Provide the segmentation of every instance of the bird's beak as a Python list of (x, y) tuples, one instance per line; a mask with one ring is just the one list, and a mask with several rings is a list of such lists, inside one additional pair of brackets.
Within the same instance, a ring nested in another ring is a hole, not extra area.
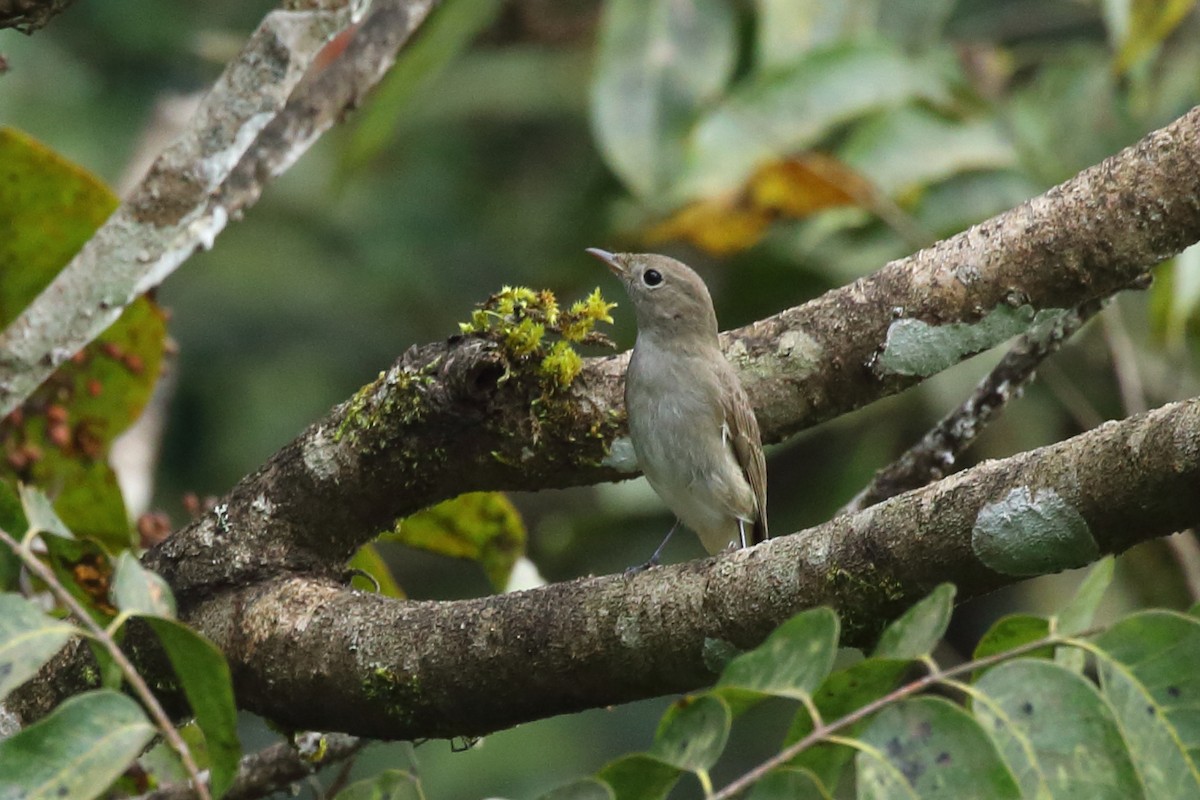
[(617, 255), (608, 251), (598, 248), (587, 248), (586, 252), (605, 264), (613, 274), (622, 279), (626, 277), (628, 273), (626, 266), (618, 259)]

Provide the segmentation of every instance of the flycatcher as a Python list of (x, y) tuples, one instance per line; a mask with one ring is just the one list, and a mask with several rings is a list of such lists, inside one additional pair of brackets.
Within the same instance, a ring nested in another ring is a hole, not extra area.
[[(739, 378), (719, 348), (717, 320), (710, 295), (702, 279), (686, 265), (664, 255), (614, 253), (591, 247), (587, 252), (606, 264), (624, 285), (636, 312), (638, 334), (626, 375), (625, 400), (632, 443), (640, 467), (652, 487), (681, 522), (693, 530), (710, 553), (717, 553), (732, 545), (744, 547), (767, 539), (766, 500), (766, 472), (758, 422)], [(666, 539), (649, 562), (656, 564)]]

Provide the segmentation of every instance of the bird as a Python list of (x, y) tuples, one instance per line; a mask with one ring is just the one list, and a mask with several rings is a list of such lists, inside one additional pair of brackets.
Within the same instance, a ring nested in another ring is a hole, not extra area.
[(625, 378), (625, 400), (630, 436), (639, 467), (654, 490), (678, 519), (646, 566), (656, 565), (663, 548), (680, 522), (692, 529), (710, 554), (758, 543), (769, 538), (766, 510), (766, 469), (759, 426), (753, 408), (737, 374), (719, 347), (717, 319), (709, 291), (700, 276), (682, 262), (660, 254), (614, 253), (591, 247), (586, 252), (603, 262), (621, 281), (634, 306), (638, 332)]

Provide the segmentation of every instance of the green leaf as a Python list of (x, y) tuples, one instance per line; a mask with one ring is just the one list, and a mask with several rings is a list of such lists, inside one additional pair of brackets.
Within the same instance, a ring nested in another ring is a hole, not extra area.
[(394, 531), (383, 535), (382, 539), (456, 558), (468, 559), (479, 563), (496, 591), (504, 591), (513, 566), (524, 551), (526, 531), (519, 513), (502, 492), (475, 492), (462, 495), (419, 512), (401, 520)]
[[(370, 576), (378, 585), (378, 592), (382, 595), (399, 599), (405, 599), (407, 595), (397, 582), (375, 543), (369, 543), (360, 548), (347, 564), (348, 568), (355, 570), (360, 570)], [(360, 587), (370, 583), (367, 579), (361, 576), (355, 576), (361, 583), (355, 585)]]
[[(886, 695), (898, 687), (911, 668), (910, 661), (872, 658), (832, 674), (820, 687), (814, 697), (814, 702), (823, 719), (827, 721), (841, 718)], [(849, 747), (833, 744), (819, 744), (806, 749), (790, 762), (791, 766), (804, 768), (812, 772), (826, 787), (836, 788), (842, 771), (854, 753)], [(790, 746), (813, 732), (812, 718), (806, 709), (801, 709), (795, 717), (785, 737), (784, 746)], [(861, 722), (849, 729), (852, 734), (865, 726), (866, 722)]]
[(897, 773), (924, 800), (971, 798), (977, 800), (1021, 797), (1018, 786), (988, 736), (965, 711), (943, 698), (920, 697), (889, 706), (878, 713), (860, 739), (873, 750), (874, 758), (860, 752), (857, 757), (859, 797), (872, 798), (898, 796), (887, 786), (895, 786)]
[(4, 779), (5, 797), (26, 800), (89, 800), (103, 793), (137, 756), (156, 732), (136, 702), (117, 692), (99, 690), (70, 698), (48, 716), (0, 743), (0, 774)]
[(1185, 18), (1195, 5), (1195, 0), (1133, 0), (1128, 30), (1117, 56), (1114, 68), (1119, 73), (1123, 73), (1142, 60), (1145, 56), (1158, 47)]
[[(131, 546), (131, 532), (119, 487), (106, 459), (113, 438), (139, 416), (159, 376), (165, 340), (165, 316), (151, 301), (140, 297), (94, 342), (77, 354), (63, 353), (61, 366), (19, 409), (0, 423), (0, 447), (9, 457), (0, 461), (0, 480), (10, 478), (54, 488), (56, 512), (77, 536), (95, 538), (114, 552)], [(0, 326), (7, 325), (52, 279), (115, 208), (118, 200), (99, 180), (24, 135), (7, 128), (0, 128), (0, 231), (15, 232), (0, 239)]]
[(237, 714), (229, 668), (221, 651), (197, 632), (174, 620), (153, 616), (140, 616), (154, 631), (166, 652), (206, 742), (212, 777), (211, 786), (214, 796), (219, 797), (228, 788), (236, 774), (241, 753), (237, 732)]
[(1200, 717), (1193, 710), (1200, 706), (1200, 673), (1195, 669), (1200, 660), (1200, 621), (1186, 615), (1164, 611), (1145, 611), (1126, 618), (1092, 640), (1102, 651), (1095, 656), (1102, 691), (1116, 715), (1150, 797), (1200, 797), (1200, 775), (1195, 764), (1200, 752)]
[(614, 793), (608, 785), (594, 778), (584, 778), (556, 788), (540, 796), (538, 800), (614, 800)]
[(596, 70), (592, 93), (592, 122), (595, 138), (608, 165), (634, 193), (646, 199), (659, 196), (682, 170), (684, 139), (701, 106), (715, 97), (728, 81), (736, 60), (735, 18), (725, 0), (612, 0), (606, 5), (599, 33)]
[(708, 694), (694, 697), (684, 697), (672, 704), (660, 723), (650, 754), (655, 757), (681, 770), (704, 772), (713, 766), (723, 751), (728, 738), (732, 721), (732, 713), (728, 704), (719, 696)]
[(606, 765), (595, 776), (610, 787), (616, 800), (659, 800), (666, 797), (678, 780), (680, 774), (679, 770), (648, 755), (636, 754), (623, 757)]
[(1142, 788), (1111, 710), (1090, 681), (1049, 661), (1018, 659), (992, 668), (975, 685), (986, 697), (975, 699), (974, 712), (981, 725), (990, 733), (1021, 786), (1022, 797), (1086, 797), (1092, 800), (1123, 800), (1142, 796)]
[(848, 165), (872, 181), (886, 194), (901, 199), (914, 195), (928, 186), (965, 172), (1013, 168), (1018, 166), (1017, 152), (993, 116), (966, 120), (953, 120), (922, 108), (904, 107), (882, 113), (856, 128), (838, 154)]
[(1091, 626), (1094, 617), (1107, 589), (1112, 582), (1115, 560), (1112, 556), (1107, 556), (1095, 563), (1081, 582), (1072, 598), (1055, 617), (1056, 622), (1055, 626), (1056, 632), (1069, 636), (1076, 635)]
[(108, 600), (111, 578), (111, 563), (109, 557), (97, 543), (89, 539), (70, 539), (52, 535), (44, 535), (41, 539), (46, 548), (50, 566), (56, 577), (72, 596), (80, 602), (98, 624), (105, 626), (117, 613)]
[(0, 701), (15, 688), (30, 679), (45, 662), (59, 650), (78, 630), (71, 624), (53, 619), (19, 596), (5, 593), (0, 595)]
[[(1016, 648), (1049, 636), (1050, 623), (1046, 618), (1030, 615), (1016, 614), (1001, 618), (985, 633), (978, 643), (973, 654), (973, 659), (982, 659), (993, 655), (1010, 651)], [(1038, 656), (1049, 658), (1054, 650), (1048, 646), (1043, 650), (1036, 651)]]
[(22, 508), (30, 532), (49, 533), (68, 539), (73, 538), (73, 534), (57, 515), (49, 498), (38, 488), (24, 484), (17, 484)]
[(172, 618), (176, 617), (176, 603), (170, 588), (164, 579), (152, 571), (145, 569), (131, 551), (124, 551), (118, 558), (112, 585), (112, 600), (121, 611), (133, 614), (141, 614)]
[(947, 582), (937, 587), (926, 597), (914, 605), (885, 629), (878, 642), (872, 657), (888, 659), (914, 659), (930, 655), (945, 633), (952, 615), (955, 587)]
[(335, 800), (424, 800), (419, 779), (414, 775), (406, 771), (390, 769), (385, 770), (370, 778), (356, 782), (348, 786), (335, 796)]
[(728, 688), (755, 693), (803, 699), (810, 697), (830, 673), (835, 659), (839, 630), (839, 620), (832, 610), (822, 607), (807, 610), (798, 614), (778, 627), (760, 646), (733, 659), (725, 669), (718, 682), (718, 688)]
[(6, 327), (92, 235), (96, 229), (116, 208), (119, 200), (99, 179), (17, 130), (0, 125), (0, 232), (0, 276), (0, 328)]
[(784, 767), (772, 771), (756, 784), (749, 796), (749, 800), (831, 800), (832, 796), (812, 772)]
[(915, 60), (884, 46), (863, 44), (843, 46), (810, 53), (785, 72), (741, 86), (700, 120), (688, 140), (687, 171), (674, 197), (679, 200), (716, 196), (741, 186), (760, 164), (813, 146), (844, 123), (874, 111), (899, 106), (918, 98), (939, 104), (948, 100), (948, 90), (938, 68), (928, 62)]

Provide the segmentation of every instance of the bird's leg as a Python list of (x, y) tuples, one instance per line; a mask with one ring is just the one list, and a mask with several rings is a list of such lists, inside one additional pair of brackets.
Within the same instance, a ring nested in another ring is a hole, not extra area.
[(626, 569), (625, 574), (629, 575), (639, 573), (648, 569), (659, 565), (661, 555), (666, 545), (679, 525), (679, 520), (677, 517), (674, 523), (662, 541), (647, 562)]
[(745, 530), (745, 520), (738, 518), (738, 523), (740, 546), (742, 548), (747, 548), (747, 538)]

